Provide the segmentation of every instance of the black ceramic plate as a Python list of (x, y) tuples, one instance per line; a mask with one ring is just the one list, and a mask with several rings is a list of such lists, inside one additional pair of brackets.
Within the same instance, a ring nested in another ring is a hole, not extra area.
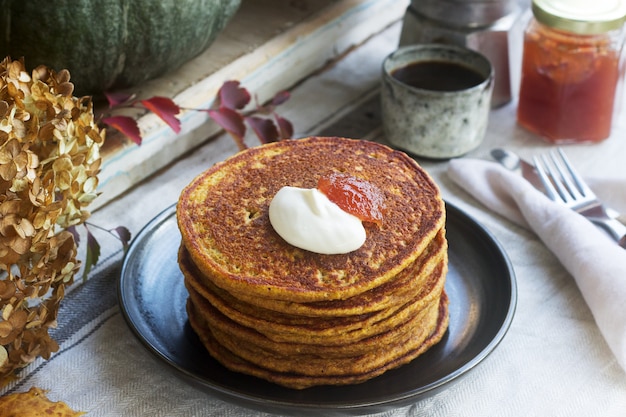
[(257, 378), (229, 371), (211, 358), (205, 351), (188, 325), (185, 307), (187, 295), (176, 259), (180, 238), (175, 219), (175, 208), (171, 207), (151, 221), (135, 238), (125, 258), (118, 289), (121, 308), (130, 327), (142, 343), (165, 365), (194, 386), (236, 404), (270, 412), (324, 413), (349, 413), (353, 414), (372, 413), (416, 402), (448, 386), (476, 366), (494, 349), (504, 336), (513, 318), (517, 297), (514, 275), (510, 262), (500, 245), (486, 230), (458, 209), (448, 204), (447, 234), (449, 243), (449, 270), (446, 287), (450, 300), (450, 321), (449, 328), (442, 341), (424, 354), (408, 364), (361, 384), (336, 387), (315, 387), (303, 390), (286, 389)]

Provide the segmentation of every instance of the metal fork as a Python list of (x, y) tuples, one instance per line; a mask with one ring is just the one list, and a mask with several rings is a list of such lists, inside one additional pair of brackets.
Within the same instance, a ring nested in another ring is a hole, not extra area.
[(626, 226), (607, 215), (605, 208), (572, 165), (562, 149), (558, 148), (548, 153), (533, 157), (533, 161), (539, 176), (545, 188), (547, 196), (554, 201), (560, 203), (582, 215), (595, 224), (605, 229), (618, 243), (622, 247), (626, 249)]

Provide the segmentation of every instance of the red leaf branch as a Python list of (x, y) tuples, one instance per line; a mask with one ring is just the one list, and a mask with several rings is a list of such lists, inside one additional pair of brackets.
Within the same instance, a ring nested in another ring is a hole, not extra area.
[[(276, 94), (268, 104), (264, 106), (258, 104), (251, 110), (247, 111), (243, 110), (250, 104), (251, 96), (248, 90), (241, 86), (239, 81), (225, 81), (219, 90), (215, 101), (216, 106), (210, 109), (188, 109), (196, 111), (204, 111), (222, 128), (231, 135), (240, 150), (247, 148), (244, 139), (248, 125), (262, 143), (267, 143), (291, 138), (294, 132), (292, 123), (276, 113), (275, 108), (284, 103), (290, 98), (290, 92), (282, 91)], [(181, 122), (176, 116), (180, 113), (181, 109), (174, 101), (166, 97), (156, 96), (147, 99), (137, 100), (131, 95), (124, 93), (105, 93), (111, 111), (121, 108), (141, 107), (155, 114), (161, 119), (176, 133), (181, 133)], [(121, 132), (139, 146), (142, 142), (142, 136), (136, 120), (132, 117), (123, 115), (110, 115), (102, 119), (103, 123)]]

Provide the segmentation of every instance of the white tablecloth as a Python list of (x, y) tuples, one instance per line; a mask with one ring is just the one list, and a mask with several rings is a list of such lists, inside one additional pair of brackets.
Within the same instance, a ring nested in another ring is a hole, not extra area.
[[(611, 354), (572, 278), (535, 235), (492, 213), (453, 183), (446, 175), (447, 162), (419, 161), (438, 182), (446, 199), (476, 219), (498, 239), (511, 259), (517, 279), (518, 299), (516, 314), (509, 331), (499, 346), (481, 363), (460, 381), (434, 396), (409, 406), (387, 412), (391, 416), (626, 416), (626, 375)], [(61, 350), (48, 361), (39, 360), (24, 370), (19, 380), (4, 389), (0, 393), (24, 391), (34, 385), (46, 389), (51, 399), (65, 401), (74, 409), (87, 411), (89, 416), (244, 416), (262, 414), (193, 388), (160, 364), (143, 346), (128, 328), (117, 305), (116, 286), (122, 256), (120, 244), (103, 234), (99, 239), (103, 247), (101, 262), (87, 282), (74, 285), (64, 301), (55, 338), (61, 343)], [(325, 134), (381, 139), (375, 101), (382, 59), (397, 46), (400, 26), (396, 25), (354, 51), (337, 64), (292, 89), (292, 99), (283, 106), (282, 114), (293, 121), (299, 136)], [(95, 213), (90, 221), (104, 227), (127, 226), (134, 235), (156, 215), (175, 202), (181, 189), (197, 174), (237, 150), (229, 136), (221, 135)], [(588, 146), (567, 146), (567, 153), (586, 176), (623, 178), (626, 174), (626, 112), (622, 112), (610, 139), (600, 144)], [(492, 112), (488, 134), (483, 144), (468, 156), (488, 159), (491, 147), (507, 147), (529, 156), (550, 146), (517, 126), (515, 122), (515, 101)], [(357, 110), (343, 114), (345, 97), (350, 97)]]

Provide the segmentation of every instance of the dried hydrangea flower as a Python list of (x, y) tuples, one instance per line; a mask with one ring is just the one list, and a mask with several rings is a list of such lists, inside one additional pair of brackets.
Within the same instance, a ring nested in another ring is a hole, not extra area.
[(86, 206), (97, 196), (98, 174), (101, 161), (99, 151), (105, 136), (95, 123), (91, 98), (74, 98), (69, 72), (64, 70), (57, 73), (43, 66), (38, 67), (29, 74), (25, 69), (24, 63), (6, 58), (0, 65), (0, 384), (16, 371), (39, 357), (49, 358), (50, 354), (59, 348), (57, 343), (49, 337), (48, 330), (56, 325), (59, 304), (79, 267), (76, 257), (77, 250), (73, 235), (64, 229), (84, 222), (90, 216)]

